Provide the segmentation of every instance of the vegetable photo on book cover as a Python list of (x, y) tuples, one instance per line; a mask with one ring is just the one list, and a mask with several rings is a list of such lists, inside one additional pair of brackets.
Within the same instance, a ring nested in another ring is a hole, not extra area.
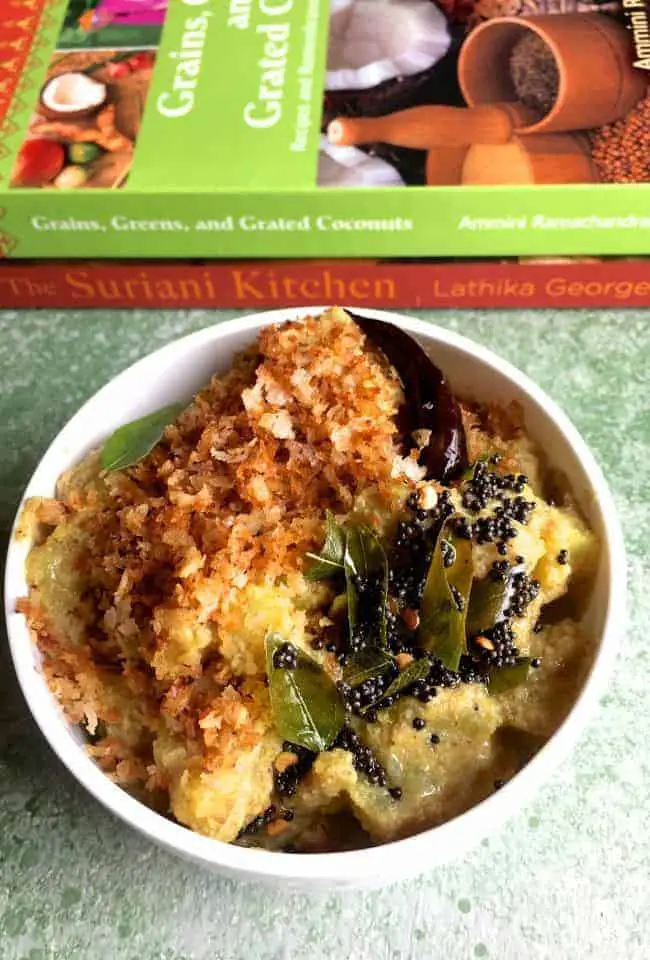
[(12, 186), (64, 189), (87, 187), (118, 188), (125, 183), (129, 172), (155, 58), (155, 50), (129, 51), (92, 50), (56, 54), (48, 72), (29, 129), (29, 134), (20, 151), (12, 176)]

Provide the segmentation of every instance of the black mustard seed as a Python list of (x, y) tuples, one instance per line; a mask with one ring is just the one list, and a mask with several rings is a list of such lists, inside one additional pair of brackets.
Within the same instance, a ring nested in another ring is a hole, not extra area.
[(291, 670), (296, 668), (297, 664), (297, 650), (291, 643), (285, 642), (278, 647), (273, 656), (273, 666), (277, 669), (284, 669)]

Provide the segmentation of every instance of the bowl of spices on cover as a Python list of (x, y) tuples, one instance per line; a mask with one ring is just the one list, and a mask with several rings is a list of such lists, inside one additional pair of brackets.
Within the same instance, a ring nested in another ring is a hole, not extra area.
[(458, 76), (462, 92), (469, 106), (497, 103), (518, 102), (533, 111), (533, 116), (520, 125), (519, 132), (528, 134), (586, 130), (620, 119), (642, 98), (647, 85), (641, 71), (634, 68), (634, 52), (630, 33), (615, 19), (598, 12), (522, 17), (504, 17), (486, 21), (470, 33), (460, 49)]
[(12, 658), (30, 711), (57, 755), (89, 793), (117, 817), (169, 851), (227, 876), (295, 890), (331, 890), (393, 882), (460, 856), (514, 814), (547, 779), (578, 737), (609, 680), (625, 614), (625, 561), (621, 533), (607, 483), (586, 444), (561, 410), (526, 376), (478, 344), (428, 323), (383, 311), (348, 311), (337, 307), (281, 310), (234, 319), (176, 341), (124, 370), (86, 403), (55, 438), (28, 484), (12, 534), (6, 565), (5, 605)]

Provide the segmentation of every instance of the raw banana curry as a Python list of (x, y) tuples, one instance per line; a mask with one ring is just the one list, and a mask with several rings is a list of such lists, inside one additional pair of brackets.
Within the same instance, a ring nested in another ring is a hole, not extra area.
[(44, 675), (70, 721), (84, 728), (89, 753), (108, 775), (159, 812), (212, 839), (291, 852), (343, 850), (391, 841), (449, 820), (483, 799), (517, 773), (563, 721), (589, 669), (593, 643), (579, 627), (580, 611), (598, 556), (597, 540), (525, 431), (519, 409), (457, 398), (433, 360), (405, 332), (387, 323), (332, 309), (320, 316), (263, 328), (254, 345), (186, 405), (173, 405), (125, 426), (60, 479), (56, 499), (32, 499), (26, 506), (19, 534), (34, 538), (28, 561), (29, 595), (19, 603), (41, 652)]

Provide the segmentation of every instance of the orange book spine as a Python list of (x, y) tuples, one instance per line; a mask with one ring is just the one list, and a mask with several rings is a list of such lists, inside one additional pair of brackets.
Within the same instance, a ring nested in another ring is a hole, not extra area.
[(114, 261), (36, 262), (5, 261), (0, 264), (0, 308), (240, 308), (253, 309), (333, 303), (384, 308), (537, 308), (650, 306), (650, 260), (640, 259), (585, 262), (520, 263), (516, 262), (282, 261), (179, 262), (159, 261), (125, 262)]

